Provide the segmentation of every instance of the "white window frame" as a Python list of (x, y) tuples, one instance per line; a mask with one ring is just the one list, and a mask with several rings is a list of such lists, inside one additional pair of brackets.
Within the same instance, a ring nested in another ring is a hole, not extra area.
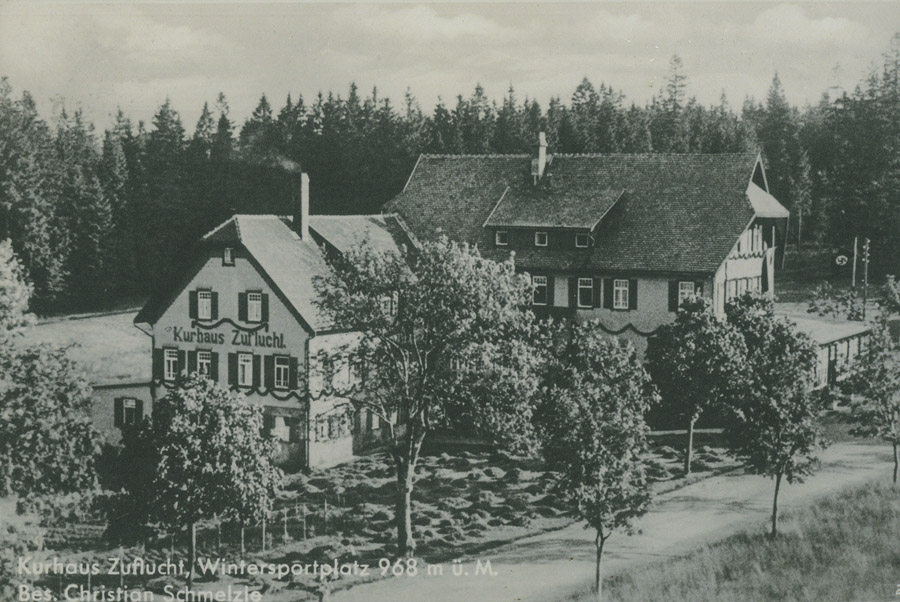
[(252, 291), (247, 293), (247, 322), (262, 322), (262, 293), (258, 291)]
[(290, 359), (288, 356), (276, 355), (273, 362), (273, 384), (275, 389), (282, 390), (288, 390), (290, 382)]
[(615, 279), (613, 282), (613, 309), (621, 310), (625, 310), (629, 309), (630, 291), (629, 280), (625, 279)]
[[(593, 278), (577, 278), (576, 297), (576, 304), (578, 308), (593, 308), (594, 293)], [(586, 305), (582, 304), (581, 295), (582, 290), (590, 290), (590, 303)]]
[(230, 266), (234, 266), (234, 249), (231, 247), (225, 247), (223, 250), (223, 265)]
[(238, 386), (247, 387), (253, 387), (253, 355), (250, 353), (238, 353), (238, 359), (237, 382)]
[[(134, 398), (127, 397), (122, 399), (122, 425), (133, 424), (137, 423), (137, 400)], [(130, 420), (129, 417), (129, 409), (130, 411)]]
[(506, 230), (497, 230), (495, 233), (495, 246), (509, 246), (509, 232)]
[[(547, 247), (549, 242), (549, 235), (547, 231), (536, 231), (534, 235), (534, 245), (537, 247)], [(543, 238), (543, 242), (539, 242), (541, 238)]]
[[(590, 244), (590, 235), (585, 233), (575, 233), (575, 248), (588, 248)], [(583, 244), (579, 244), (579, 240), (583, 240)]]
[(173, 348), (164, 348), (164, 355), (163, 364), (164, 368), (163, 377), (164, 381), (171, 382), (177, 379), (178, 371), (178, 350)]
[(202, 289), (197, 291), (197, 320), (212, 320), (212, 291), (207, 289)]
[(686, 299), (696, 294), (696, 284), (692, 281), (679, 281), (678, 286), (678, 302), (679, 306)]
[[(532, 301), (532, 304), (538, 306), (546, 306), (549, 301), (548, 276), (532, 276), (532, 282), (534, 289)], [(543, 302), (537, 302), (537, 292), (540, 287), (544, 288)]]
[(211, 373), (212, 357), (212, 351), (200, 350), (197, 353), (197, 373), (201, 375), (209, 377)]

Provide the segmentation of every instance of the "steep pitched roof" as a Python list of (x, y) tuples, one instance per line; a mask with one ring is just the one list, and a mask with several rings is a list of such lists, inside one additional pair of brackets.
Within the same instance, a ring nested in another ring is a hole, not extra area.
[[(758, 158), (756, 154), (631, 154), (555, 155), (541, 182), (534, 188), (528, 156), (422, 156), (403, 192), (387, 204), (384, 210), (400, 213), (416, 234), (426, 239), (442, 232), (455, 239), (480, 245), (486, 256), (507, 257), (508, 251), (494, 250), (490, 231), (482, 225), (515, 225), (515, 215), (522, 214), (521, 223), (531, 226), (534, 219), (539, 218), (542, 200), (545, 217), (539, 226), (581, 225), (603, 218), (595, 231), (595, 246), (589, 250), (555, 251), (528, 249), (516, 250), (516, 263), (524, 268), (610, 271), (715, 272), (755, 214), (747, 192)], [(568, 216), (581, 211), (596, 213), (580, 219)], [(617, 190), (625, 192), (610, 202)], [(494, 219), (501, 207), (503, 219)]]
[[(331, 329), (335, 326), (327, 315), (321, 312), (315, 302), (317, 295), (313, 283), (314, 277), (327, 275), (329, 269), (323, 249), (311, 239), (301, 240), (292, 227), (290, 218), (271, 215), (235, 215), (201, 238), (200, 246), (230, 244), (243, 246), (290, 305), (314, 331)], [(389, 216), (310, 216), (310, 229), (341, 252), (367, 239), (382, 250), (399, 253), (399, 245), (408, 243), (408, 239), (403, 236), (396, 219)], [(174, 282), (169, 290), (160, 291), (143, 307), (134, 320), (135, 324), (155, 322), (172, 302)]]

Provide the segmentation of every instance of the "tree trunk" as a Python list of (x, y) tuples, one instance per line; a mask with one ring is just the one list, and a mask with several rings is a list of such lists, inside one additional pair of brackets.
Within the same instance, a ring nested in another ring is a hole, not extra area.
[(187, 581), (188, 587), (192, 587), (193, 581), (194, 567), (196, 563), (196, 555), (197, 543), (196, 534), (197, 536), (196, 527), (196, 522), (191, 520), (189, 528), (190, 529), (189, 546), (189, 556), (188, 579)]
[(685, 453), (684, 468), (685, 476), (689, 475), (691, 471), (692, 454), (693, 442), (694, 428), (696, 420), (695, 418), (691, 418), (688, 427), (688, 436), (687, 445)]
[(240, 525), (240, 556), (243, 560), (245, 553), (245, 532), (244, 525), (242, 522)]
[(777, 507), (778, 497), (782, 476), (781, 472), (776, 475), (775, 490), (773, 504), (771, 524), (771, 531), (770, 538), (775, 539), (777, 535)]
[(396, 517), (398, 533), (398, 554), (402, 557), (412, 557), (415, 550), (415, 543), (412, 536), (411, 513), (411, 494), (413, 486), (413, 470), (407, 462), (397, 464), (397, 494)]
[(601, 571), (602, 555), (605, 542), (605, 539), (601, 538), (599, 529), (598, 529), (595, 541), (596, 551), (595, 582), (595, 593), (597, 602), (601, 602), (602, 598), (602, 584)]
[(900, 455), (898, 455), (898, 445), (897, 441), (893, 441), (893, 457), (894, 461), (893, 478), (893, 484), (895, 488), (898, 480), (898, 465), (900, 465)]

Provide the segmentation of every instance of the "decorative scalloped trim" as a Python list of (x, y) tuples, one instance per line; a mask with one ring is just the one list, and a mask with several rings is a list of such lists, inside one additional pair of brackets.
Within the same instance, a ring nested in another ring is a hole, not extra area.
[(211, 330), (217, 328), (224, 323), (227, 323), (244, 332), (253, 333), (261, 330), (269, 331), (269, 322), (264, 322), (259, 324), (254, 327), (249, 327), (238, 324), (229, 318), (223, 318), (213, 324), (207, 324), (196, 320), (192, 320), (191, 325), (192, 328), (198, 328), (206, 330)]

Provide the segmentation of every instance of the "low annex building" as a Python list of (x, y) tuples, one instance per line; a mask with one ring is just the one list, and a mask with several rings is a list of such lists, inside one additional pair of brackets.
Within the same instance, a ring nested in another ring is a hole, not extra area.
[(549, 154), (543, 133), (532, 155), (421, 155), (402, 192), (385, 206), (385, 213), (399, 214), (419, 239), (443, 236), (478, 246), (484, 256), (503, 261), (513, 254), (517, 268), (530, 274), (535, 288), (533, 303), (537, 313), (599, 320), (606, 332), (628, 338), (642, 351), (647, 337), (661, 325), (673, 319), (681, 299), (697, 293), (712, 299), (716, 312), (723, 312), (726, 299), (750, 290), (773, 292), (776, 259), (790, 213), (769, 193), (763, 164), (758, 154)]
[(352, 351), (358, 336), (333, 324), (315, 305), (314, 277), (327, 274), (326, 254), (344, 252), (366, 240), (384, 251), (399, 252), (400, 245), (412, 243), (400, 221), (392, 216), (308, 216), (308, 176), (302, 173), (300, 201), (292, 218), (270, 215), (235, 215), (204, 236), (191, 257), (185, 257), (180, 278), (159, 292), (142, 309), (133, 322), (152, 338), (152, 400), (160, 398), (182, 373), (200, 373), (246, 396), (247, 401), (264, 407), (265, 424), (282, 443), (282, 463), (295, 466), (327, 466), (349, 459), (356, 448), (379, 434), (378, 418), (353, 412), (346, 396), (360, 380), (360, 367)]

